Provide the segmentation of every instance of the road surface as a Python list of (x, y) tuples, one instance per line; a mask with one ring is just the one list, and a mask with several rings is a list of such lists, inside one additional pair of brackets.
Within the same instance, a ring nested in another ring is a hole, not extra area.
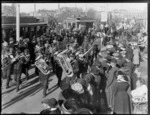
[[(29, 113), (38, 113), (45, 108), (41, 105), (41, 102), (44, 98), (42, 98), (43, 96), (43, 90), (39, 81), (38, 76), (34, 76), (34, 72), (35, 70), (34, 68), (30, 70), (29, 73), (31, 75), (31, 79), (29, 79), (26, 83), (24, 79), (24, 81), (22, 87), (22, 89), (18, 92), (16, 92), (16, 85), (11, 86), (9, 89), (5, 89), (5, 85), (6, 79), (3, 83), (2, 90), (2, 113), (22, 113), (20, 112)], [(57, 79), (55, 75), (52, 75), (49, 80), (49, 85), (48, 94), (45, 98), (52, 98), (52, 97), (57, 99), (60, 91), (62, 90), (56, 86)], [(26, 78), (25, 77), (24, 73), (23, 75), (22, 73), (22, 79)], [(62, 80), (65, 76), (63, 74)]]

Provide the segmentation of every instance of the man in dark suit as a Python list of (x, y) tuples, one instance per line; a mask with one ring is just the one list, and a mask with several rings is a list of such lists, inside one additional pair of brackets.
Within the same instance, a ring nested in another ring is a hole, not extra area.
[(112, 89), (115, 82), (115, 74), (118, 69), (116, 66), (117, 60), (113, 58), (110, 63), (110, 66), (106, 73), (107, 81), (106, 85), (106, 89), (107, 103), (109, 108), (113, 109), (113, 94)]
[(71, 61), (71, 63), (73, 70), (74, 76), (77, 76), (79, 79), (79, 64), (77, 60), (76, 59), (74, 54), (73, 53), (70, 57)]
[(61, 82), (61, 81), (63, 70), (61, 66), (57, 60), (55, 60), (54, 64), (55, 62), (54, 68), (55, 66), (55, 72), (57, 79), (58, 77), (58, 81), (57, 85), (60, 86)]
[(132, 49), (130, 44), (129, 44), (126, 49), (126, 57), (130, 60), (132, 61), (133, 55), (133, 49)]

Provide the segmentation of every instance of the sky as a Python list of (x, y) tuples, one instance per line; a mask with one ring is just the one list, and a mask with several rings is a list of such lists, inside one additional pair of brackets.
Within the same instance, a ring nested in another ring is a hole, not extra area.
[[(94, 10), (100, 11), (102, 9), (112, 10), (115, 9), (127, 9), (142, 10), (147, 9), (147, 3), (59, 3), (60, 5), (60, 7), (74, 7), (83, 8), (84, 12), (87, 8), (87, 10), (91, 8), (96, 9)], [(42, 9), (53, 10), (58, 9), (58, 3), (36, 3), (36, 11), (40, 9)], [(29, 13), (34, 11), (34, 3), (20, 3), (20, 12), (22, 12)], [(10, 3), (2, 3), (2, 7), (4, 5), (13, 5)]]

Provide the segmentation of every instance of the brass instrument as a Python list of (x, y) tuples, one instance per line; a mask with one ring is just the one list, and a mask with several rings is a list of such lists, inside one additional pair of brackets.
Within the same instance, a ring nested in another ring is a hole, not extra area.
[(12, 63), (11, 59), (8, 55), (6, 58), (5, 56), (2, 60), (2, 70), (4, 70), (8, 68)]
[(18, 53), (14, 59), (17, 60), (17, 59), (20, 60), (21, 58), (25, 58), (25, 55), (22, 53), (21, 52), (18, 56)]
[(69, 50), (64, 50), (64, 51), (58, 54), (57, 57), (58, 58), (59, 62), (67, 76), (70, 77), (74, 76), (73, 75), (73, 70), (71, 64), (67, 55), (65, 53)]
[(82, 55), (83, 56), (87, 55), (93, 48), (93, 45), (89, 50)]
[(46, 64), (45, 60), (40, 57), (38, 57), (36, 63), (35, 61), (35, 65), (44, 75), (48, 75), (50, 72), (51, 71), (49, 66)]

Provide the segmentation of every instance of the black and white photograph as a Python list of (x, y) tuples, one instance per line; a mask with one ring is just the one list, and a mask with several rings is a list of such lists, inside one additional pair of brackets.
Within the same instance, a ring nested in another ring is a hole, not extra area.
[(148, 114), (148, 2), (142, 3), (94, 3), (49, 3), (51, 2), (43, 3), (18, 3), (14, 3), (10, 1), (6, 3), (2, 2), (1, 5), (1, 73), (1, 114), (85, 114)]

